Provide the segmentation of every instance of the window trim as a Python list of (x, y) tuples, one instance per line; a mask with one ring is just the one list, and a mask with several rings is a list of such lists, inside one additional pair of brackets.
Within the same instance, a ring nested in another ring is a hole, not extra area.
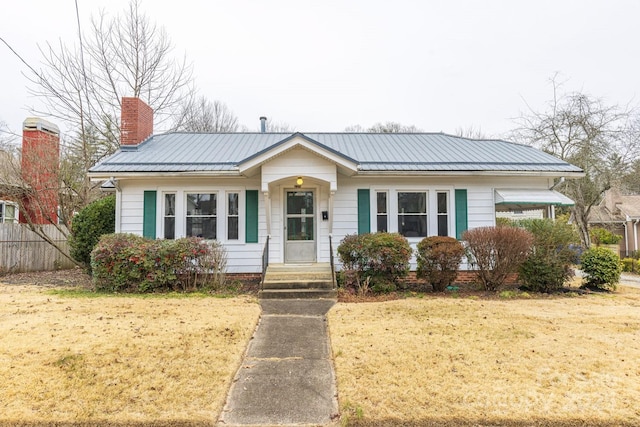
[(166, 216), (166, 206), (165, 201), (167, 195), (174, 195), (174, 203), (175, 203), (173, 216), (174, 220), (174, 240), (179, 238), (178, 227), (178, 221), (179, 215), (178, 203), (179, 199), (177, 191), (162, 191), (161, 205), (160, 234), (164, 240), (166, 239), (165, 226), (165, 219), (171, 216)]
[[(19, 209), (17, 203), (5, 200), (0, 200), (0, 223), (8, 223), (17, 224), (19, 221)], [(11, 218), (11, 222), (7, 221), (6, 212), (6, 207), (11, 205), (14, 209), (14, 216)]]
[[(380, 232), (378, 225), (378, 218), (382, 215), (386, 216), (386, 230), (388, 233), (391, 229), (390, 222), (390, 190), (374, 190), (374, 199), (375, 197), (374, 210), (375, 228), (376, 232)], [(385, 194), (385, 205), (386, 212), (381, 214), (378, 210), (378, 194)]]
[[(183, 207), (181, 217), (183, 219), (182, 230), (182, 237), (192, 237), (187, 235), (187, 220), (189, 217), (212, 218), (216, 218), (215, 237), (214, 239), (208, 239), (204, 238), (204, 240), (216, 240), (220, 241), (219, 237), (220, 235), (220, 215), (219, 213), (221, 208), (220, 203), (220, 190), (200, 189), (198, 190), (184, 190), (182, 199), (183, 201)], [(215, 214), (206, 216), (202, 215), (194, 216), (196, 215), (188, 215), (188, 196), (191, 194), (204, 194), (215, 195), (216, 205)], [(224, 204), (222, 207), (225, 208)], [(176, 212), (177, 217), (178, 212)]]
[[(397, 232), (402, 235), (400, 228), (400, 217), (407, 215), (417, 215), (425, 217), (426, 229), (424, 235), (414, 236), (404, 236), (408, 239), (421, 239), (430, 236), (431, 224), (429, 224), (430, 218), (431, 217), (430, 212), (431, 202), (429, 198), (433, 191), (423, 187), (418, 189), (397, 189), (394, 191), (395, 195), (396, 207), (395, 205), (396, 228)], [(425, 197), (425, 213), (401, 213), (399, 199), (401, 193), (422, 193)]]
[[(446, 236), (452, 236), (452, 205), (451, 190), (438, 189), (434, 191), (435, 195), (435, 226), (436, 236), (439, 236), (439, 225), (438, 221), (440, 216), (446, 216), (447, 220), (447, 232)], [(446, 194), (446, 207), (447, 211), (444, 215), (439, 212), (438, 195), (441, 194)]]

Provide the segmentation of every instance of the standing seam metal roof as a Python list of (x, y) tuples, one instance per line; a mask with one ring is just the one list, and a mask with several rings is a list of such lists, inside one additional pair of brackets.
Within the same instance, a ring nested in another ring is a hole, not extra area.
[(382, 134), (362, 133), (230, 133), (217, 134), (202, 133), (167, 133), (153, 136), (136, 147), (125, 147), (93, 167), (89, 172), (144, 172), (235, 171), (243, 162), (298, 136), (357, 163), (361, 171), (519, 171), (580, 173), (581, 169), (532, 147), (495, 139), (477, 140), (453, 136), (441, 133)]

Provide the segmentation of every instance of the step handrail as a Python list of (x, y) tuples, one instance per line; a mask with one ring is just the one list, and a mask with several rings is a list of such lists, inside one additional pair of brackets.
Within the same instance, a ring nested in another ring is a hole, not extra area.
[(332, 280), (332, 289), (336, 289), (337, 287), (336, 274), (335, 270), (334, 257), (332, 241), (332, 236), (333, 235), (329, 234), (329, 243), (330, 257), (330, 261)]
[(260, 289), (263, 290), (264, 283), (266, 274), (267, 268), (269, 264), (269, 245), (270, 235), (267, 235), (265, 245), (263, 249), (262, 258), (262, 272), (260, 284)]

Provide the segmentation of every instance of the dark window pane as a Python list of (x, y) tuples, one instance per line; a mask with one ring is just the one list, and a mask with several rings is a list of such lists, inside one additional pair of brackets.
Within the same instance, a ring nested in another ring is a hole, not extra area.
[(228, 220), (228, 234), (227, 239), (230, 240), (237, 240), (238, 238), (238, 218), (237, 216), (235, 217), (229, 217)]
[(377, 231), (380, 232), (387, 232), (388, 230), (388, 226), (387, 215), (378, 215), (377, 218)]
[(398, 232), (406, 237), (427, 237), (427, 215), (398, 215)]
[(437, 196), (437, 212), (443, 214), (447, 213), (447, 193), (438, 193)]
[(187, 233), (186, 233), (188, 237), (201, 237), (205, 239), (216, 239), (216, 218), (194, 217), (187, 217)]
[(377, 195), (377, 213), (382, 214), (386, 214), (387, 212), (387, 193), (383, 192), (378, 192)]
[(164, 215), (167, 216), (175, 216), (175, 199), (176, 195), (174, 194), (165, 194), (165, 210)]
[(426, 213), (426, 193), (422, 192), (398, 192), (398, 213)]
[(303, 218), (287, 218), (287, 240), (314, 240), (314, 225), (312, 217), (307, 217)]
[(164, 238), (167, 239), (175, 239), (175, 217), (165, 217), (164, 220)]
[(438, 236), (448, 236), (448, 216), (446, 215), (438, 215)]
[(216, 215), (216, 194), (187, 194), (187, 215)]
[(287, 214), (312, 214), (314, 210), (313, 209), (313, 192), (303, 191), (298, 191), (294, 192), (287, 192)]
[(239, 215), (238, 214), (238, 193), (229, 193), (228, 196), (228, 215), (235, 216)]

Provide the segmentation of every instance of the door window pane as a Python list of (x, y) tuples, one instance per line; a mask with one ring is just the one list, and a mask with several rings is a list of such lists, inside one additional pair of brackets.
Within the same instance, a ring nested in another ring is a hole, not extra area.
[(287, 192), (287, 214), (311, 214), (314, 212), (313, 201), (313, 192), (299, 191), (295, 192)]
[(310, 240), (314, 240), (314, 221), (313, 217), (288, 217), (287, 220), (287, 240), (291, 241)]

